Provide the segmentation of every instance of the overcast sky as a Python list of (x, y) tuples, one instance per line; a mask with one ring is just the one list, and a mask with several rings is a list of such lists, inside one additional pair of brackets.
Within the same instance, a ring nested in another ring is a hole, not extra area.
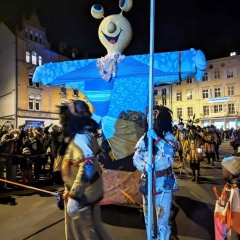
[[(229, 56), (230, 51), (240, 51), (240, 16), (236, 1), (230, 0), (225, 1), (217, 0), (185, 0), (181, 1), (177, 0), (156, 0), (156, 17), (155, 52), (175, 51), (193, 48), (203, 50), (207, 58), (210, 59)], [(69, 46), (75, 46), (94, 55), (105, 55), (106, 51), (98, 39), (98, 27), (101, 21), (93, 18), (90, 13), (91, 5), (98, 3), (104, 6), (105, 16), (121, 12), (118, 6), (118, 0), (30, 0), (0, 0), (0, 16), (3, 20), (13, 18), (11, 14), (15, 15), (14, 10), (18, 13), (25, 11), (27, 15), (31, 12), (31, 5), (34, 3), (42, 25), (46, 25), (48, 38), (55, 46), (58, 42), (63, 41)], [(131, 24), (133, 29), (133, 38), (131, 43), (125, 51), (126, 55), (149, 53), (149, 36), (150, 0), (133, 0), (133, 7), (130, 12), (124, 14)]]

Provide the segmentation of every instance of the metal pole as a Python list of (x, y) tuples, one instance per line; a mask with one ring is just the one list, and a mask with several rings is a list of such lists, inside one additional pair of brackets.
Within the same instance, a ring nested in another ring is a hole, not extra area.
[[(149, 74), (149, 115), (148, 128), (149, 130), (153, 128), (153, 116), (152, 112), (153, 106), (153, 74), (154, 54), (154, 38), (155, 18), (155, 0), (151, 0), (150, 11), (150, 52), (149, 57), (150, 55)], [(152, 238), (152, 187), (152, 139), (150, 136), (148, 139), (148, 166), (149, 164), (148, 171), (148, 215), (147, 234), (148, 238), (146, 239), (151, 240)]]

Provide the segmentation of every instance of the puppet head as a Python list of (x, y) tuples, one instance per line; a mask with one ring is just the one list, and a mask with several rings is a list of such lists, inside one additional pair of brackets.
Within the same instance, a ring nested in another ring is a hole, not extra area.
[(98, 4), (93, 5), (91, 9), (91, 13), (93, 17), (97, 19), (104, 18), (101, 23), (98, 30), (98, 34), (100, 41), (102, 44), (107, 50), (108, 54), (114, 54), (116, 53), (120, 55), (122, 54), (124, 50), (129, 44), (132, 38), (132, 30), (131, 26), (129, 22), (122, 14), (123, 11), (129, 11), (132, 7), (132, 0), (119, 0), (119, 6), (121, 10), (122, 10), (120, 14), (114, 14), (109, 16), (105, 18), (104, 15), (104, 10), (102, 6)]

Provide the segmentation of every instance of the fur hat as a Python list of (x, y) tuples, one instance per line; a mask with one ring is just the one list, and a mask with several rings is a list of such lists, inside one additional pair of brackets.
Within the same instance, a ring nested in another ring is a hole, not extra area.
[(55, 125), (52, 126), (52, 130), (58, 131), (60, 127), (59, 126), (55, 124)]
[(23, 155), (30, 155), (31, 153), (30, 149), (27, 147), (25, 147), (22, 152)]
[(69, 109), (72, 115), (73, 114), (74, 116), (81, 117), (91, 117), (91, 113), (89, 109), (89, 107), (86, 102), (79, 100), (77, 100), (72, 102), (68, 105), (69, 107)]
[(221, 165), (222, 163), (222, 166), (226, 168), (232, 175), (236, 176), (240, 175), (240, 157), (234, 156), (230, 156), (232, 157), (227, 157), (223, 159)]
[(191, 125), (190, 127), (190, 131), (192, 129), (193, 130), (197, 130), (197, 129), (195, 125)]

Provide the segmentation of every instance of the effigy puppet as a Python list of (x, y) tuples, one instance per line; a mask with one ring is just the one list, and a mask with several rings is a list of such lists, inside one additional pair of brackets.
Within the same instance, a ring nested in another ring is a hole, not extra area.
[(107, 17), (104, 17), (104, 9), (101, 5), (97, 4), (93, 5), (91, 9), (91, 13), (94, 18), (99, 19), (103, 18), (102, 22), (100, 24), (98, 31), (99, 40), (106, 49), (107, 51), (107, 55), (97, 60), (97, 65), (100, 74), (103, 79), (108, 82), (111, 78), (116, 76), (117, 68), (117, 63), (122, 62), (125, 57), (122, 53), (129, 44), (132, 38), (132, 30), (131, 26), (129, 22), (123, 15), (123, 11), (127, 11), (131, 10), (133, 4), (131, 0), (119, 0), (119, 6), (121, 10), (121, 14), (114, 14)]

